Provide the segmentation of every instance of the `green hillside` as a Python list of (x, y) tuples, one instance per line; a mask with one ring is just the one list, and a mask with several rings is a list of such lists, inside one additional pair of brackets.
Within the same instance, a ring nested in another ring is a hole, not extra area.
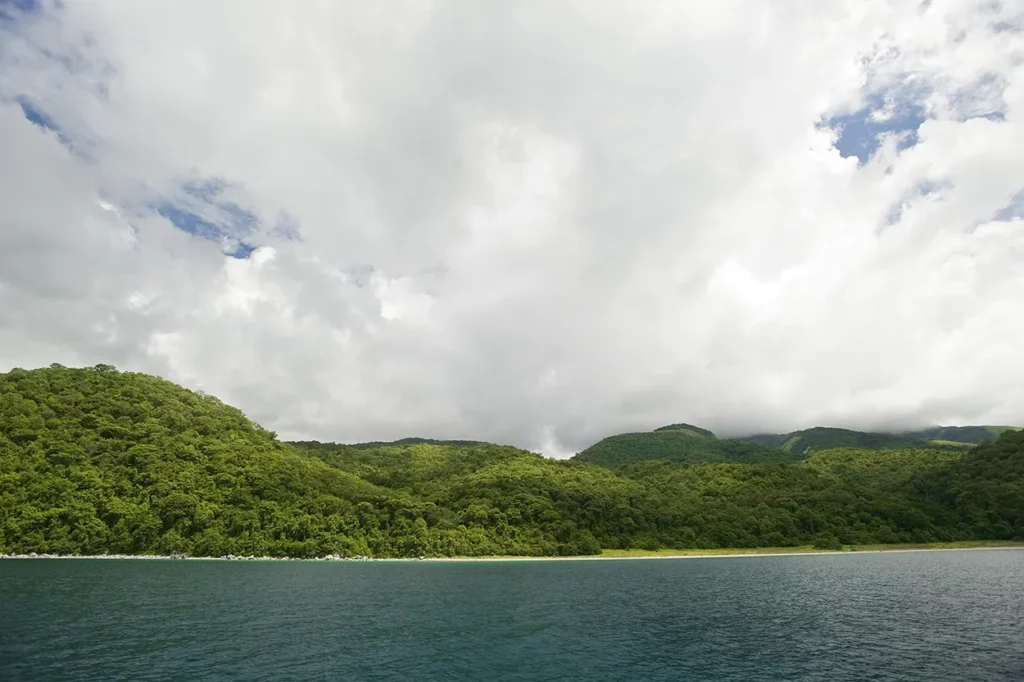
[(716, 438), (715, 434), (709, 430), (698, 427), (690, 424), (681, 423), (660, 427), (654, 430), (655, 432), (672, 431), (676, 431), (690, 434), (695, 436), (711, 438)]
[[(465, 440), (434, 439), (415, 437), (408, 437), (393, 441), (379, 441), (345, 444), (345, 447), (350, 448), (368, 450), (391, 447), (397, 447), (422, 444), (433, 445), (468, 446), (487, 445), (489, 444), (481, 441)], [(314, 450), (320, 447), (333, 448), (335, 443), (321, 443), (317, 441), (299, 441), (291, 443), (308, 450)]]
[(941, 426), (922, 430), (906, 432), (903, 436), (928, 441), (939, 441), (954, 442), (966, 444), (979, 444), (983, 442), (993, 440), (1007, 430), (1017, 430), (1017, 427), (999, 426)]
[(957, 448), (990, 440), (1008, 427), (969, 426), (965, 427), (937, 427), (929, 429), (895, 434), (888, 433), (866, 432), (837, 428), (819, 427), (783, 434), (762, 434), (744, 437), (739, 440), (780, 448), (798, 455), (805, 455), (818, 451), (837, 448), (857, 448), (873, 450), (883, 450), (913, 448)]
[(199, 554), (256, 553), (308, 554), (334, 547), (364, 549), (358, 540), (342, 540), (337, 532), (357, 518), (356, 502), (377, 500), (379, 494), (374, 485), (297, 453), (231, 407), (210, 396), (193, 393), (161, 379), (100, 366), (88, 369), (15, 370), (0, 376), (0, 549), (95, 553), (103, 551), (128, 553), (189, 551)]
[(914, 482), (914, 488), (930, 500), (934, 500), (948, 516), (933, 511), (932, 516), (949, 525), (956, 521), (981, 537), (997, 539), (1014, 539), (1024, 537), (1024, 430), (1005, 428), (997, 440), (986, 442), (956, 458), (946, 467), (939, 467)]
[(658, 460), (680, 463), (721, 462), (739, 462), (746, 463), (795, 461), (798, 457), (782, 449), (758, 443), (717, 438), (707, 430), (695, 431), (687, 428), (615, 435), (604, 439), (575, 455), (574, 459), (613, 468), (644, 460)]
[(783, 434), (761, 434), (742, 438), (718, 439), (711, 431), (688, 424), (673, 424), (651, 432), (619, 434), (606, 438), (578, 454), (576, 459), (611, 467), (618, 467), (642, 460), (659, 460), (683, 463), (716, 462), (734, 462), (745, 463), (797, 461), (815, 452), (840, 448), (855, 448), (869, 450), (939, 449), (960, 450), (991, 439), (1009, 427), (942, 427), (898, 434), (856, 431), (847, 429), (819, 427)]
[(800, 455), (805, 455), (817, 451), (838, 448), (858, 448), (876, 450), (920, 447), (923, 443), (920, 439), (883, 433), (863, 432), (845, 429), (822, 427), (813, 428), (786, 434), (771, 434), (747, 437), (741, 440), (766, 444), (774, 444), (789, 452)]
[(411, 439), (385, 444), (284, 443), (221, 401), (156, 378), (100, 366), (84, 369), (52, 368), (0, 374), (0, 552), (96, 553), (312, 556), (329, 554), (399, 556), (592, 554), (602, 549), (714, 548), (1024, 539), (1024, 433), (1007, 431), (997, 441), (966, 450), (916, 447), (881, 452), (863, 447), (815, 450), (807, 456), (762, 444), (721, 439), (687, 424), (647, 434), (625, 434), (601, 442), (570, 461), (557, 461), (514, 448), (476, 442)]

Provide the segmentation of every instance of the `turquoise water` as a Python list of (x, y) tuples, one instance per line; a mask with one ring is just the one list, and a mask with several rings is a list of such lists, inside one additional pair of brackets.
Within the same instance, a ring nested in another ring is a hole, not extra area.
[(51, 680), (519, 680), (916, 680), (1024, 680), (1024, 550), (987, 551), (587, 562), (330, 563), (60, 560), (0, 561), (0, 680), (44, 682)]

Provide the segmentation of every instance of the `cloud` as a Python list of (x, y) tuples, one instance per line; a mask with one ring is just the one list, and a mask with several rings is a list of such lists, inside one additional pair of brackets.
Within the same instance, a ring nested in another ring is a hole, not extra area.
[(585, 2), (503, 5), (458, 2), (328, 3), (95, 2), (6, 5), (0, 27), (0, 366), (106, 363), (161, 375), (219, 396), (284, 436), (349, 441), (416, 435), (491, 439), (564, 456), (609, 433), (688, 420), (727, 434), (828, 424), (885, 428), (932, 423), (1019, 423), (1024, 406), (1024, 327), (1015, 313), (1024, 283), (1021, 266), (1024, 123), (1024, 14), (1011, 3), (839, 1), (804, 4), (720, 2), (709, 5)]

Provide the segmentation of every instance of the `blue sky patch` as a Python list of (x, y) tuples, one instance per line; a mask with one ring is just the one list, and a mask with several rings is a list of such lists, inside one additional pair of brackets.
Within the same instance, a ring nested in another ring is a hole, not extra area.
[(0, 22), (7, 21), (13, 22), (18, 20), (21, 16), (40, 12), (42, 8), (41, 3), (37, 0), (0, 0)]
[(176, 227), (190, 234), (212, 240), (219, 241), (227, 237), (227, 233), (215, 224), (191, 212), (170, 203), (165, 202), (158, 204), (154, 207), (158, 214), (170, 221)]
[(221, 243), (227, 255), (237, 258), (247, 258), (258, 246), (245, 240), (259, 230), (260, 222), (258, 215), (226, 197), (234, 187), (222, 178), (203, 178), (182, 183), (180, 195), (172, 199), (168, 198), (151, 204), (152, 209), (172, 223), (178, 229), (201, 238)]
[(233, 232), (237, 234), (250, 234), (257, 230), (260, 221), (256, 214), (234, 203), (228, 202), (218, 204), (220, 209), (226, 216), (233, 227)]
[(953, 187), (952, 183), (948, 181), (942, 181), (924, 180), (918, 184), (916, 188), (905, 196), (898, 202), (893, 205), (887, 213), (885, 219), (885, 227), (892, 226), (901, 220), (904, 212), (911, 205), (918, 202), (922, 199), (928, 200), (932, 195), (938, 194)]
[(72, 143), (71, 139), (63, 131), (54, 119), (41, 108), (26, 97), (18, 97), (16, 100), (21, 108), (25, 118), (35, 125), (45, 130), (55, 133), (62, 144), (73, 152), (78, 153), (79, 152)]
[(225, 251), (225, 254), (237, 259), (247, 259), (258, 247), (241, 241), (233, 250)]
[(187, 194), (207, 204), (204, 208), (213, 210), (219, 219), (220, 223), (226, 226), (225, 232), (230, 236), (242, 236), (250, 234), (259, 227), (259, 219), (256, 214), (223, 197), (224, 193), (232, 186), (220, 177), (186, 182), (182, 187)]
[(52, 118), (41, 109), (25, 97), (19, 97), (17, 100), (21, 108), (26, 119), (36, 125), (48, 130), (60, 133), (60, 128)]
[[(878, 149), (885, 134), (902, 134), (898, 147), (902, 150), (913, 146), (918, 142), (917, 131), (927, 118), (923, 107), (916, 102), (887, 102), (885, 96), (873, 95), (868, 100), (868, 105), (853, 113), (834, 116), (824, 120), (823, 125), (839, 132), (836, 146), (842, 157), (857, 157), (860, 163), (866, 163), (874, 152)], [(885, 112), (885, 116), (879, 116), (875, 113)]]
[(992, 221), (1003, 221), (1007, 222), (1017, 218), (1024, 218), (1024, 190), (1021, 190), (1011, 199), (1010, 203), (999, 210), (992, 216)]

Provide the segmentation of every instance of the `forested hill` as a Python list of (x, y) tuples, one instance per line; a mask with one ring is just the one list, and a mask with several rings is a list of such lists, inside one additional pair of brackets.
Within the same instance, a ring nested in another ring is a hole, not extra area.
[[(415, 439), (383, 444), (284, 443), (228, 405), (158, 378), (99, 366), (84, 369), (52, 368), (0, 374), (0, 553), (19, 552), (226, 555), (322, 556), (328, 554), (390, 556), (589, 554), (604, 548), (702, 548), (816, 545), (822, 548), (857, 543), (1024, 539), (1024, 433), (1004, 432), (996, 442), (969, 449), (907, 448), (885, 452), (854, 448), (815, 451), (808, 456), (761, 444), (719, 440), (704, 429), (677, 423), (649, 439), (627, 440), (639, 455), (609, 468), (581, 459), (557, 461), (514, 448), (476, 442)], [(700, 455), (669, 463), (656, 446), (644, 452), (644, 443), (681, 443), (696, 443)]]
[(764, 463), (772, 462), (777, 463), (794, 461), (801, 458), (801, 454), (757, 442), (739, 440), (719, 439), (710, 431), (687, 425), (676, 425), (649, 432), (626, 433), (608, 437), (577, 454), (573, 459), (613, 468), (640, 461), (653, 460), (681, 463), (720, 462)]
[(969, 444), (980, 444), (984, 442), (993, 440), (1003, 433), (1010, 430), (1019, 430), (1019, 427), (1005, 426), (987, 426), (941, 426), (915, 431), (905, 432), (905, 436), (932, 442), (955, 442)]
[(737, 439), (778, 448), (800, 455), (806, 455), (812, 452), (842, 447), (851, 447), (878, 450), (920, 447), (937, 448), (961, 448), (994, 439), (1003, 432), (1014, 427), (979, 426), (950, 427), (946, 426), (899, 433), (866, 432), (837, 428), (819, 427), (783, 434), (763, 434)]
[(776, 447), (801, 456), (817, 451), (841, 447), (851, 447), (876, 450), (936, 446), (925, 439), (915, 437), (909, 434), (895, 434), (857, 431), (837, 428), (816, 427), (805, 430), (783, 434), (769, 434), (750, 436), (740, 440)]
[[(377, 441), (347, 444), (348, 448), (365, 450), (381, 448), (423, 444), (432, 445), (467, 446), (490, 445), (484, 441), (466, 440), (436, 439), (416, 437), (408, 437), (392, 441)], [(292, 444), (305, 450), (328, 449), (334, 449), (338, 445), (332, 442), (324, 443), (317, 441), (293, 441)]]
[(296, 452), (233, 407), (152, 376), (120, 372), (102, 365), (86, 369), (49, 368), (31, 371), (15, 370), (0, 376), (0, 549), (80, 553), (116, 552), (133, 553), (189, 551), (200, 555), (262, 550), (277, 554), (304, 553), (312, 537), (341, 528), (356, 503), (378, 499), (380, 492), (372, 484)]
[(819, 427), (783, 434), (765, 434), (729, 439), (718, 439), (712, 431), (683, 423), (658, 428), (653, 431), (618, 434), (606, 438), (577, 454), (576, 459), (611, 467), (618, 467), (639, 461), (656, 460), (684, 463), (712, 462), (779, 463), (797, 461), (815, 452), (839, 448), (855, 448), (872, 450), (925, 449), (962, 449), (990, 440), (1012, 427), (973, 426), (961, 427), (936, 427), (924, 430), (894, 434), (856, 431), (837, 428)]

